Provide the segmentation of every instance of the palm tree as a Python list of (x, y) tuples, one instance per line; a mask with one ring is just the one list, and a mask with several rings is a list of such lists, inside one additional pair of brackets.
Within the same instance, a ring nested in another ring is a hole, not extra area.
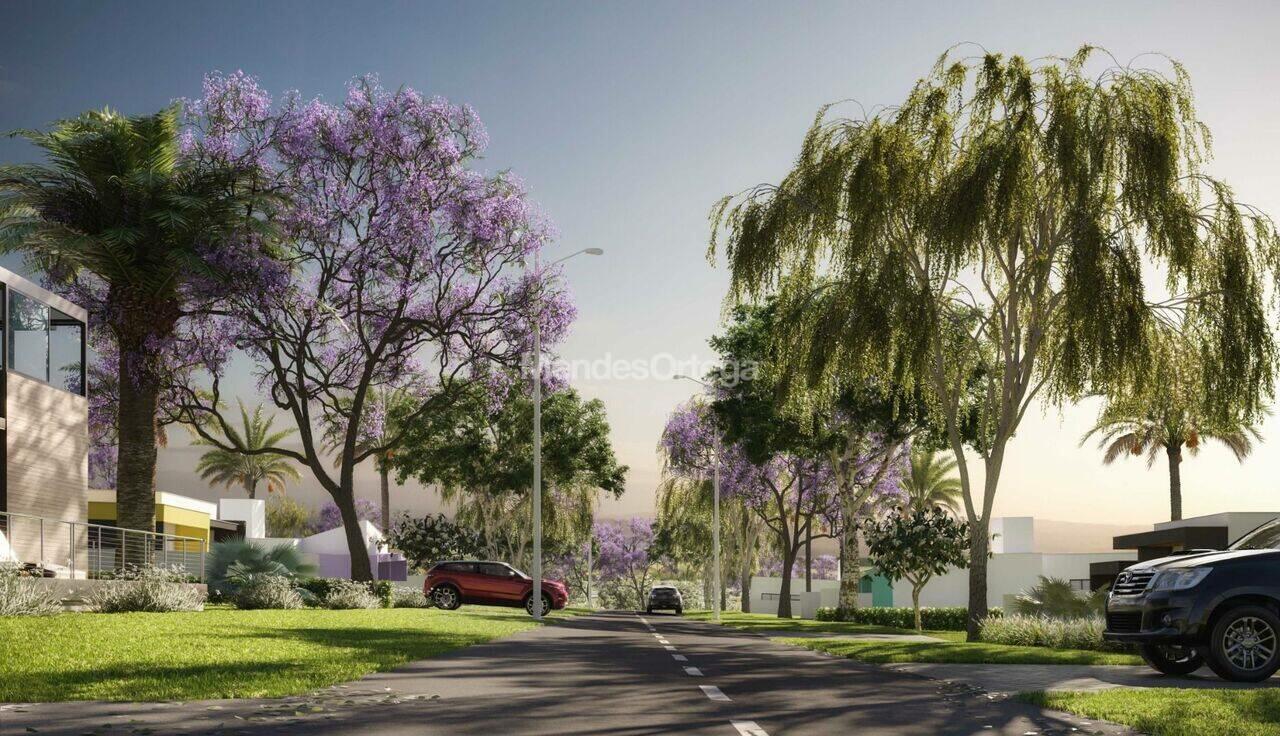
[(1184, 450), (1194, 458), (1206, 440), (1215, 440), (1230, 450), (1239, 463), (1252, 452), (1254, 442), (1261, 438), (1255, 425), (1242, 420), (1231, 422), (1215, 422), (1203, 419), (1190, 409), (1172, 404), (1163, 404), (1144, 409), (1130, 402), (1124, 401), (1107, 405), (1097, 423), (1081, 440), (1081, 445), (1094, 435), (1100, 435), (1098, 447), (1104, 450), (1103, 462), (1109, 465), (1122, 456), (1146, 456), (1148, 468), (1152, 467), (1162, 452), (1167, 458), (1170, 494), (1170, 520), (1182, 519), (1182, 499), (1180, 469)]
[(268, 493), (282, 491), (288, 480), (300, 480), (301, 476), (291, 460), (279, 454), (255, 452), (263, 448), (276, 446), (296, 429), (271, 432), (274, 416), (264, 416), (262, 405), (257, 406), (251, 416), (241, 401), (242, 431), (228, 427), (226, 431), (228, 443), (236, 447), (243, 447), (247, 452), (226, 450), (204, 439), (196, 439), (192, 445), (212, 447), (199, 460), (196, 470), (205, 481), (229, 488), (234, 485), (243, 485), (250, 499), (254, 499), (259, 485), (264, 483)]
[(248, 170), (225, 164), (196, 163), (179, 154), (179, 109), (174, 106), (153, 115), (126, 117), (110, 110), (96, 111), (55, 123), (49, 131), (17, 131), (44, 153), (48, 164), (0, 166), (0, 252), (23, 251), (31, 265), (59, 283), (88, 283), (100, 298), (87, 306), (119, 352), (114, 370), (119, 384), (116, 406), (118, 524), (127, 528), (154, 530), (154, 500), (160, 402), (167, 370), (155, 347), (171, 340), (189, 305), (187, 286), (197, 279), (217, 278), (221, 272), (204, 258), (209, 246), (224, 242), (226, 236), (249, 226), (266, 235), (264, 221), (248, 216), (260, 195), (247, 194)]
[(958, 463), (949, 453), (943, 454), (916, 446), (911, 452), (909, 472), (901, 484), (907, 496), (902, 506), (911, 511), (928, 511), (940, 507), (958, 516), (960, 512), (961, 485), (959, 479), (952, 474)]

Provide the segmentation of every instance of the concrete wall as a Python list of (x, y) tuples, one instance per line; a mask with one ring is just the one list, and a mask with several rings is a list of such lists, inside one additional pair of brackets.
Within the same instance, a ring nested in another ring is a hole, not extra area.
[(257, 539), (266, 537), (265, 509), (265, 500), (259, 499), (247, 499), (223, 498), (218, 500), (217, 509), (217, 518), (226, 521), (240, 521), (244, 523), (245, 539)]
[[(87, 461), (88, 445), (87, 399), (10, 371), (7, 375), (6, 451), (7, 455), (7, 511), (61, 521), (87, 522)], [(85, 546), (83, 526), (73, 533), (71, 525), (45, 523), (44, 562), (51, 566), (72, 567), (72, 549), (82, 550)], [(8, 536), (15, 553), (25, 561), (40, 561), (40, 532), (37, 524), (13, 520)]]
[[(1007, 608), (1018, 594), (1034, 586), (1041, 576), (1069, 579), (1089, 579), (1089, 567), (1091, 563), (1121, 559), (1136, 560), (1136, 551), (1118, 551), (1109, 553), (1062, 554), (1021, 553), (995, 555), (989, 560), (988, 575), (988, 607)], [(934, 578), (922, 589), (920, 601), (923, 606), (937, 607), (948, 606), (966, 606), (968, 602), (968, 570), (953, 569), (944, 575)], [(911, 606), (911, 586), (903, 580), (894, 583), (894, 606)]]

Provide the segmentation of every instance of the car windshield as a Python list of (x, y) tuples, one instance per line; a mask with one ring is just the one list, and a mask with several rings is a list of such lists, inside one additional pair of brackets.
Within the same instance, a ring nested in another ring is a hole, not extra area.
[(1231, 545), (1228, 549), (1235, 550), (1247, 550), (1280, 549), (1280, 519), (1276, 519), (1261, 526), (1246, 534)]
[(517, 576), (525, 580), (530, 580), (531, 578), (523, 572), (510, 566), (510, 570)]

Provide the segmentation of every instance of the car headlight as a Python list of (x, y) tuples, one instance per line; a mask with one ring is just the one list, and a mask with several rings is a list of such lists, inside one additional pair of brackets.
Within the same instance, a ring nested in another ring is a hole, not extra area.
[(1151, 585), (1151, 590), (1183, 590), (1191, 588), (1197, 585), (1211, 572), (1212, 568), (1208, 567), (1185, 568), (1165, 570), (1158, 573)]

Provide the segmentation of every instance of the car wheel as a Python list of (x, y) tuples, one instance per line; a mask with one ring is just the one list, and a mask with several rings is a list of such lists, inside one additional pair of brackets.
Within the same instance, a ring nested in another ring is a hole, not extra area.
[(649, 615), (652, 615), (654, 611), (655, 610), (651, 607), (647, 607), (645, 612)]
[(678, 616), (682, 616), (683, 612), (683, 608), (676, 608), (674, 613)]
[(443, 610), (455, 610), (459, 608), (462, 602), (459, 591), (455, 587), (448, 585), (435, 588), (432, 592), (432, 598), (436, 606)]
[(1188, 646), (1149, 644), (1139, 645), (1139, 652), (1146, 663), (1154, 669), (1166, 675), (1179, 676), (1187, 675), (1201, 668), (1205, 662), (1201, 653), (1197, 648)]
[(1245, 605), (1231, 609), (1217, 621), (1211, 634), (1208, 662), (1213, 671), (1224, 679), (1233, 681), (1258, 682), (1267, 679), (1280, 668), (1280, 619), (1268, 608), (1252, 605)]
[[(552, 610), (552, 605), (550, 597), (543, 593), (542, 600), (542, 614), (545, 616), (549, 614)], [(534, 600), (532, 595), (528, 595), (525, 600), (525, 604), (526, 612), (532, 616), (534, 612), (533, 607)]]

